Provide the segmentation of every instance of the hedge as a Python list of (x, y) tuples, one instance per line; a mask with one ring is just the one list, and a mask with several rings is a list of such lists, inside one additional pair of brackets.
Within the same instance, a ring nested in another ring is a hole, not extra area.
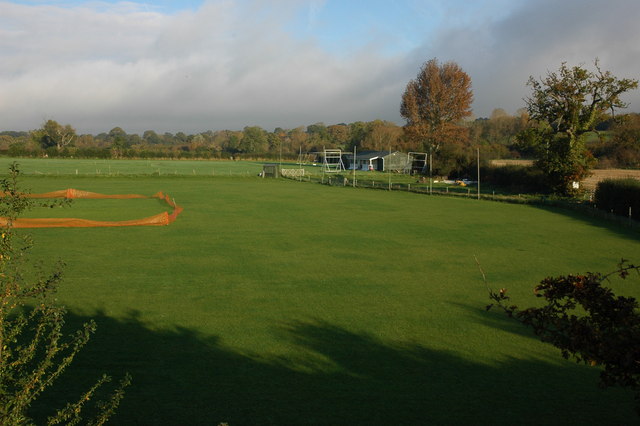
[(534, 166), (527, 166), (510, 165), (506, 166), (499, 166), (483, 167), (481, 170), (482, 182), (489, 183), (507, 189), (513, 192), (536, 193), (549, 193), (548, 186), (543, 172)]
[(598, 183), (595, 191), (594, 202), (597, 208), (609, 212), (619, 215), (629, 217), (636, 220), (640, 220), (640, 181), (630, 178), (625, 179), (607, 179)]

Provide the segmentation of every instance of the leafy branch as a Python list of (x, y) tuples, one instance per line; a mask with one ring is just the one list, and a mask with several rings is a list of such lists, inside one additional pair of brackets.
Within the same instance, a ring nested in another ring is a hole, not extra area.
[[(8, 178), (0, 179), (0, 215), (6, 219), (4, 226), (0, 228), (0, 424), (33, 424), (28, 412), (34, 401), (57, 380), (87, 343), (96, 329), (96, 323), (90, 320), (74, 333), (67, 335), (63, 332), (65, 308), (56, 304), (53, 296), (62, 278), (63, 263), (59, 261), (52, 271), (45, 272), (42, 267), (30, 264), (28, 254), (33, 242), (27, 235), (15, 233), (12, 222), (35, 204), (18, 189), (19, 168), (14, 162), (10, 168)], [(111, 380), (107, 375), (99, 380), (75, 402), (58, 411), (48, 419), (48, 424), (77, 424), (82, 421), (81, 413), (87, 402), (94, 397), (97, 390)], [(131, 382), (128, 374), (120, 383), (107, 401), (97, 402), (96, 414), (88, 420), (88, 424), (103, 424), (115, 410), (123, 396), (124, 390)], [(44, 203), (48, 206), (54, 206), (60, 203)]]
[(493, 302), (486, 307), (487, 311), (495, 306), (503, 310), (506, 315), (531, 328), (542, 341), (549, 343), (560, 349), (562, 356), (566, 359), (572, 358), (581, 363), (602, 368), (600, 375), (600, 387), (619, 386), (629, 388), (635, 393), (637, 411), (640, 415), (640, 317), (637, 299), (630, 297), (616, 296), (612, 290), (602, 285), (615, 275), (625, 280), (632, 275), (640, 277), (640, 267), (622, 259), (615, 270), (607, 274), (591, 273), (544, 278), (534, 289), (535, 296), (544, 299), (545, 304), (541, 307), (533, 307), (522, 309), (510, 303), (510, 299), (505, 288), (495, 291), (487, 285), (489, 297)]

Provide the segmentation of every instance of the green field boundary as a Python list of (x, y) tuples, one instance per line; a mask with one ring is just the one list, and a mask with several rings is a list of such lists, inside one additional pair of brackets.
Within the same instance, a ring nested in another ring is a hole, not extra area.
[(91, 177), (114, 176), (203, 176), (218, 177), (222, 176), (243, 177), (257, 176), (262, 169), (262, 163), (251, 161), (212, 160), (101, 160), (79, 159), (41, 159), (19, 158), (0, 158), (0, 174), (5, 174), (11, 163), (17, 163), (22, 175), (33, 176), (87, 176)]
[(582, 200), (557, 198), (536, 194), (525, 194), (509, 195), (479, 192), (472, 186), (462, 187), (458, 186), (446, 187), (443, 191), (442, 186), (429, 188), (427, 184), (395, 183), (390, 180), (386, 182), (369, 179), (351, 180), (340, 175), (319, 177), (310, 175), (302, 177), (282, 177), (285, 179), (302, 182), (319, 184), (337, 187), (351, 187), (356, 188), (389, 191), (401, 191), (419, 194), (473, 199), (498, 202), (557, 208), (573, 211), (592, 217), (605, 220), (636, 230), (640, 230), (640, 222), (633, 219), (598, 209), (588, 200)]

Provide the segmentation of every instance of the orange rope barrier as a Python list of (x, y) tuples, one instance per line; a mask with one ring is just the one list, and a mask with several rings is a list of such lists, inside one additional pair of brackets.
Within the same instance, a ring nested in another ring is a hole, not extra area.
[[(150, 197), (136, 194), (120, 194), (110, 195), (72, 189), (63, 190), (37, 194), (22, 194), (29, 198), (56, 198), (79, 199), (136, 199), (157, 198), (165, 201), (174, 210), (171, 214), (165, 212), (152, 216), (140, 219), (120, 221), (102, 221), (73, 218), (19, 218), (10, 223), (6, 218), (0, 216), (0, 227), (10, 226), (14, 228), (43, 228), (76, 227), (111, 227), (134, 226), (164, 226), (174, 222), (183, 210), (183, 208), (176, 204), (169, 196), (159, 192)], [(0, 194), (0, 196), (5, 196), (5, 194)]]

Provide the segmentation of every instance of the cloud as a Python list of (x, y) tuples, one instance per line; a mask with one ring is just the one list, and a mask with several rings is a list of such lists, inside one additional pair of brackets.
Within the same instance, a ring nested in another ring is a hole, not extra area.
[[(630, 2), (623, 0), (612, 0), (605, 2), (597, 0), (536, 0), (525, 2), (500, 19), (462, 27), (450, 28), (443, 30), (433, 48), (433, 55), (445, 58), (451, 55), (472, 77), (476, 101), (474, 107), (477, 115), (488, 116), (493, 108), (500, 107), (512, 112), (525, 105), (522, 99), (531, 92), (525, 84), (530, 75), (536, 78), (544, 76), (549, 71), (556, 71), (563, 61), (571, 66), (582, 65), (593, 70), (593, 61), (599, 57), (602, 68), (621, 78), (640, 78), (640, 46), (637, 42), (637, 20), (640, 15), (640, 2)], [(640, 92), (635, 91), (624, 96), (632, 105), (631, 110), (640, 111)]]
[(116, 124), (133, 133), (151, 128), (160, 131), (196, 131), (253, 125), (293, 127), (323, 120), (329, 123), (373, 118), (372, 114), (384, 114), (380, 104), (388, 101), (387, 96), (397, 96), (402, 84), (384, 77), (393, 74), (393, 63), (387, 58), (365, 52), (346, 60), (333, 56), (308, 39), (298, 40), (276, 23), (294, 17), (290, 2), (277, 3), (278, 7), (263, 8), (256, 2), (206, 2), (200, 9), (168, 16), (134, 7), (96, 10), (89, 7), (23, 6), (4, 2), (3, 41), (0, 50), (4, 66), (1, 72), (0, 128), (36, 128), (45, 117), (71, 123), (81, 131), (107, 131)]
[[(119, 125), (129, 133), (147, 130), (196, 132), (211, 129), (240, 129), (248, 125), (259, 125), (271, 131), (274, 127), (295, 127), (322, 121), (328, 124), (380, 118), (402, 123), (398, 111), (402, 91), (423, 62), (433, 57), (458, 62), (472, 77), (475, 95), (475, 116), (488, 116), (494, 107), (513, 112), (523, 105), (528, 75), (538, 76), (557, 68), (562, 61), (590, 64), (599, 56), (603, 67), (622, 77), (638, 77), (640, 50), (636, 42), (634, 19), (640, 16), (640, 5), (622, 0), (611, 0), (604, 4), (596, 0), (487, 1), (461, 15), (453, 12), (458, 3), (436, 1), (437, 25), (424, 29), (424, 39), (411, 49), (391, 49), (380, 30), (370, 40), (345, 40), (345, 50), (323, 44), (313, 31), (293, 32), (291, 23), (302, 18), (312, 24), (318, 14), (329, 12), (331, 1), (303, 3), (293, 0), (269, 2), (242, 0), (205, 1), (200, 7), (167, 14), (141, 3), (84, 3), (73, 6), (0, 3), (0, 95), (0, 129), (26, 130), (36, 128), (47, 118), (74, 125), (81, 132), (99, 133)], [(637, 109), (640, 105), (637, 93), (628, 98)], [(421, 1), (422, 12), (413, 14), (419, 18), (429, 12)], [(420, 28), (418, 21), (408, 24), (406, 28)]]

